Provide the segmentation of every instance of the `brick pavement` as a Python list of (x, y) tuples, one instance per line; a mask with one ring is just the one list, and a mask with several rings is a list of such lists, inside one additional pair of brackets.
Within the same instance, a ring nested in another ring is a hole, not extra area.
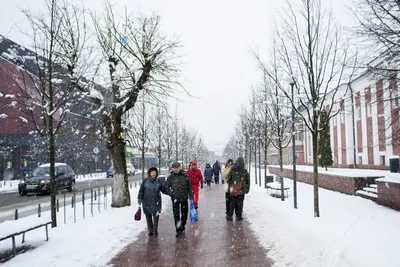
[(253, 267), (272, 266), (271, 260), (267, 258), (267, 251), (259, 244), (246, 219), (246, 199), (244, 203), (243, 221), (226, 221), (225, 210), (224, 185), (213, 185), (209, 188), (205, 186), (200, 192), (198, 213), (199, 221), (191, 225), (188, 218), (185, 234), (177, 238), (175, 236), (174, 222), (170, 202), (162, 207), (167, 207), (162, 213), (160, 217), (158, 236), (147, 236), (147, 231), (142, 232), (136, 241), (128, 245), (114, 258), (109, 262), (115, 267), (133, 267), (137, 266), (156, 267), (160, 266), (187, 267), (227, 266), (234, 267), (244, 266)]

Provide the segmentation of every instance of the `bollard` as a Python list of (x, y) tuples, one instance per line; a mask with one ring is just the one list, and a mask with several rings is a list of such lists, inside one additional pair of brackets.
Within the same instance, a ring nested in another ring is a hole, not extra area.
[(83, 212), (83, 219), (85, 219), (85, 190), (83, 190), (82, 197)]
[(130, 183), (130, 189), (132, 189), (132, 183)]
[(137, 186), (137, 184), (135, 180), (135, 189)]
[(91, 214), (93, 218), (93, 188), (91, 188)]
[(66, 196), (64, 192), (64, 224), (66, 224)]
[(98, 187), (98, 210), (100, 214), (101, 212), (101, 208), (100, 203), (101, 205), (100, 200), (100, 187)]
[(76, 202), (75, 204), (76, 198), (76, 192), (74, 191), (73, 199), (74, 203), (73, 205), (74, 211), (74, 223), (76, 223)]
[(41, 217), (41, 206), (42, 205), (38, 204), (38, 217)]
[(59, 199), (57, 199), (56, 202), (56, 212), (59, 212)]
[(95, 190), (94, 192), (94, 199), (96, 202), (97, 198), (97, 194)]
[(106, 194), (107, 194), (106, 190), (106, 186), (104, 186), (104, 209), (106, 210), (107, 209), (106, 202), (107, 198)]
[(18, 220), (18, 209), (15, 209), (15, 220)]
[(72, 196), (71, 199), (71, 208), (74, 208), (74, 196)]

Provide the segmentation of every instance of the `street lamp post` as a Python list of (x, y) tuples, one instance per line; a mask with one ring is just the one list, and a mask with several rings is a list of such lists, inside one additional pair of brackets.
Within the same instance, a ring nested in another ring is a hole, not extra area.
[(297, 209), (297, 193), (296, 174), (296, 157), (295, 138), (295, 121), (294, 102), (294, 86), (295, 84), (294, 79), (290, 84), (291, 88), (292, 104), (292, 147), (293, 167), (293, 186), (294, 204), (294, 208)]

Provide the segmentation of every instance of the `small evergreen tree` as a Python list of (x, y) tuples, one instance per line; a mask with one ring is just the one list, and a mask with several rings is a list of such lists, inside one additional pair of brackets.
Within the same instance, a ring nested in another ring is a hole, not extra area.
[(330, 135), (330, 130), (329, 119), (326, 110), (324, 109), (321, 114), (320, 121), (321, 133), (320, 131), (318, 142), (318, 150), (319, 166), (324, 167), (327, 171), (327, 167), (332, 165), (333, 164), (332, 153)]

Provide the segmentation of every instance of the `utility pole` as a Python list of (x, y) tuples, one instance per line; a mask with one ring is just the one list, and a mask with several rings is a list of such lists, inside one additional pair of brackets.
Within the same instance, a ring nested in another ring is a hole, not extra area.
[(294, 208), (297, 209), (297, 192), (296, 173), (296, 156), (295, 137), (295, 121), (294, 102), (294, 86), (295, 84), (294, 79), (290, 84), (291, 88), (292, 104), (292, 147), (293, 167), (293, 186), (294, 204)]

